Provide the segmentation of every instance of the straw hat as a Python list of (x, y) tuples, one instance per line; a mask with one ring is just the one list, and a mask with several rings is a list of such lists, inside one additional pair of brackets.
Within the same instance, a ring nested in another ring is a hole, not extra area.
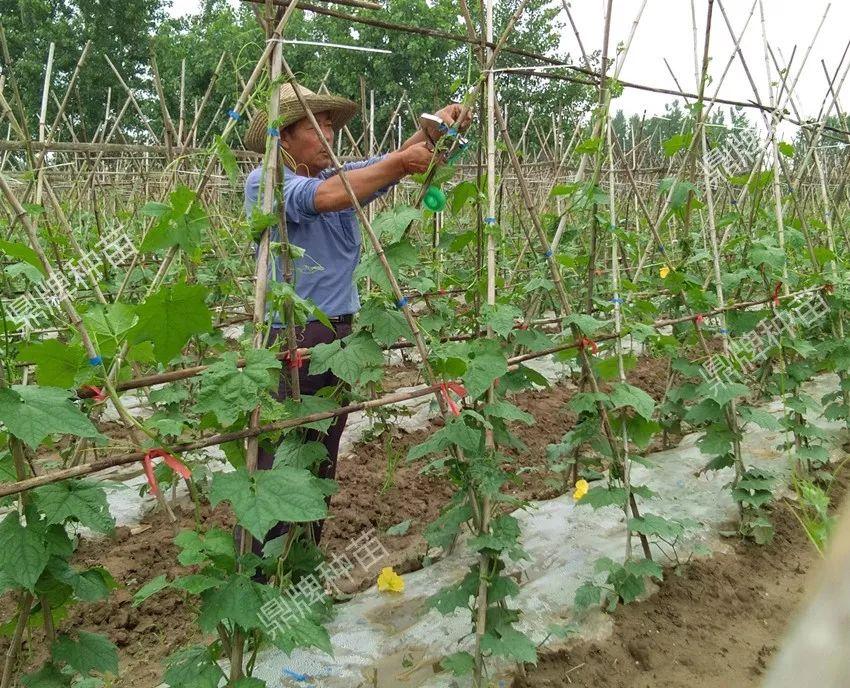
[[(312, 114), (326, 112), (330, 114), (334, 130), (338, 131), (352, 118), (357, 109), (357, 104), (345, 98), (328, 94), (317, 94), (299, 84), (299, 89)], [(296, 95), (293, 87), (289, 82), (281, 86), (279, 115), (276, 126), (281, 130), (307, 116)], [(259, 153), (264, 153), (268, 131), (267, 111), (260, 111), (255, 116), (244, 138), (245, 147)]]

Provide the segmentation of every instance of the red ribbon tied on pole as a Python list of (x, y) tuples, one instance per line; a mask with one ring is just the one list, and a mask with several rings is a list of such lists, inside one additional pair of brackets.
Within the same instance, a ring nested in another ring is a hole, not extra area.
[(779, 293), (782, 286), (782, 281), (778, 281), (771, 296), (774, 306), (779, 307)]
[(696, 314), (693, 319), (694, 323), (698, 326), (702, 324), (704, 320), (704, 316), (701, 314)]
[(449, 392), (451, 391), (461, 397), (465, 397), (467, 393), (464, 387), (458, 383), (454, 382), (442, 382), (440, 385), (440, 391), (451, 413), (456, 416), (460, 416), (461, 412), (460, 408)]
[(304, 358), (301, 349), (296, 349), (294, 359), (291, 358), (291, 354), (290, 350), (287, 350), (284, 355), (284, 360), (288, 362), (288, 366), (292, 369), (297, 368), (301, 368), (304, 362)]
[(578, 343), (578, 347), (580, 350), (589, 347), (594, 355), (598, 352), (598, 348), (597, 343), (587, 337), (582, 337)]
[(96, 404), (104, 403), (107, 399), (108, 395), (102, 391), (102, 389), (96, 386), (92, 385), (86, 385), (81, 388), (83, 389), (92, 392), (94, 401), (95, 405)]
[(191, 478), (191, 473), (189, 469), (186, 465), (169, 453), (162, 449), (156, 448), (148, 451), (143, 458), (144, 471), (152, 494), (157, 497), (161, 496), (158, 484), (153, 471), (153, 459), (159, 457), (163, 458), (167, 466), (186, 479)]

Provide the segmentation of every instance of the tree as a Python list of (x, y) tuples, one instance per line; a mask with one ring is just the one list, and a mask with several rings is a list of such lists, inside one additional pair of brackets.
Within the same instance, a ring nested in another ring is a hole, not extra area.
[[(123, 0), (119, 2), (103, 2), (99, 0), (0, 0), (0, 12), (12, 62), (12, 69), (19, 86), (26, 124), (31, 133), (37, 132), (38, 120), (45, 69), (50, 42), (55, 42), (52, 90), (61, 99), (86, 42), (92, 40), (90, 53), (67, 113), (76, 129), (78, 138), (88, 140), (103, 117), (108, 88), (112, 88), (114, 105), (125, 93), (106, 61), (107, 55), (131, 88), (143, 88), (148, 58), (148, 38), (164, 15), (164, 0)], [(57, 108), (51, 100), (49, 106), (48, 125), (52, 122)]]

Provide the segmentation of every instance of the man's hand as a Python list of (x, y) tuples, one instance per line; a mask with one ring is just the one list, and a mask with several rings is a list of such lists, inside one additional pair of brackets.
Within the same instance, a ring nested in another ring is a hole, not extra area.
[(405, 176), (410, 174), (425, 172), (428, 168), (433, 156), (433, 152), (427, 143), (421, 142), (399, 150), (389, 155), (396, 157), (402, 167)]
[[(469, 109), (465, 108), (460, 103), (452, 103), (439, 110), (436, 114), (450, 127), (454, 127), (463, 133), (470, 125), (472, 121), (472, 114)], [(435, 132), (431, 132), (433, 136)]]

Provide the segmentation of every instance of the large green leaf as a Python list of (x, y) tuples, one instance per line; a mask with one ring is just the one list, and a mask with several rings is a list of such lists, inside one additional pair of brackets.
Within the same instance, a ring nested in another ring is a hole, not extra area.
[(45, 276), (48, 274), (36, 252), (28, 246), (4, 240), (0, 240), (0, 251), (9, 256), (21, 260), (30, 265), (36, 268)]
[(294, 522), (305, 522), (323, 519), (328, 514), (321, 482), (308, 471), (286, 466), (280, 466), (270, 470), (262, 470), (250, 475), (244, 467), (229, 473), (217, 473), (213, 478), (210, 494), (210, 501), (213, 507), (221, 501), (229, 501), (240, 524), (257, 538), (262, 539), (273, 525), (281, 521)]
[(77, 634), (76, 640), (64, 634), (55, 641), (52, 647), (52, 654), (55, 661), (64, 662), (81, 674), (86, 675), (92, 670), (102, 673), (110, 673), (117, 676), (118, 672), (118, 655), (116, 646), (104, 636), (80, 630)]
[(632, 407), (640, 416), (647, 420), (651, 420), (655, 405), (654, 400), (644, 391), (639, 388), (627, 383), (618, 383), (614, 385), (610, 394), (610, 399), (614, 405), (614, 408), (620, 408), (626, 406)]
[(69, 392), (63, 389), (30, 385), (14, 385), (10, 388), (0, 389), (0, 420), (5, 424), (8, 431), (34, 449), (47, 437), (54, 434), (67, 434), (81, 437), (98, 438), (102, 437), (91, 422), (68, 398)]
[(201, 243), (204, 231), (209, 228), (209, 220), (194, 191), (184, 186), (180, 186), (169, 195), (169, 204), (148, 204), (142, 209), (145, 214), (159, 217), (158, 221), (145, 236), (141, 249), (146, 252), (178, 246), (187, 252), (193, 252)]
[(21, 524), (17, 511), (11, 511), (0, 524), (0, 550), (3, 554), (0, 560), (0, 566), (7, 577), (15, 583), (31, 591), (48, 562), (49, 556), (41, 537), (41, 533), (31, 524), (25, 527)]
[(200, 285), (189, 285), (181, 282), (172, 286), (166, 285), (145, 300), (137, 309), (138, 321), (128, 334), (131, 343), (152, 341), (157, 362), (166, 363), (179, 354), (191, 336), (210, 332), (212, 325), (211, 313), (205, 302), (207, 289)]
[(397, 310), (390, 310), (382, 306), (377, 302), (371, 299), (358, 314), (358, 323), (371, 328), (372, 336), (377, 343), (388, 346), (403, 338), (411, 339), (411, 330), (403, 314)]
[[(419, 262), (419, 252), (407, 239), (385, 247), (385, 256), (394, 274), (398, 275), (400, 270), (404, 267), (416, 266)], [(355, 277), (359, 279), (368, 277), (383, 290), (389, 293), (392, 291), (390, 283), (385, 271), (377, 255), (369, 254), (361, 263), (355, 272)]]
[(507, 361), (505, 354), (498, 342), (490, 340), (476, 342), (470, 353), (470, 358), (466, 372), (463, 377), (463, 381), (470, 397), (476, 398), (482, 395), (496, 379), (506, 374), (508, 370)]
[(200, 385), (194, 410), (200, 413), (214, 412), (219, 423), (226, 427), (234, 424), (241, 414), (249, 412), (260, 404), (261, 394), (277, 383), (270, 371), (281, 368), (281, 362), (277, 360), (273, 352), (267, 349), (248, 350), (245, 356), (245, 366), (241, 369), (237, 367), (237, 354), (229, 351), (200, 375)]
[(72, 676), (62, 673), (53, 663), (48, 662), (37, 671), (21, 677), (21, 684), (27, 688), (65, 688), (70, 685)]
[(413, 221), (421, 219), (422, 215), (421, 211), (406, 205), (399, 205), (391, 208), (378, 214), (373, 221), (373, 228), (379, 235), (385, 244), (393, 244), (402, 239), (405, 230), (409, 224)]
[(320, 344), (312, 348), (310, 364), (310, 375), (320, 374), (329, 370), (342, 380), (351, 384), (357, 383), (365, 370), (381, 366), (384, 360), (382, 351), (370, 334), (364, 331), (360, 331), (355, 334), (349, 336), (342, 340), (336, 340), (329, 344)]
[(192, 646), (179, 650), (166, 659), (167, 668), (164, 678), (165, 683), (172, 688), (218, 688), (219, 682), (225, 677), (210, 649), (204, 646)]
[(116, 524), (110, 514), (104, 489), (93, 483), (72, 479), (40, 487), (34, 491), (34, 500), (37, 507), (44, 515), (46, 524), (63, 524), (67, 522), (77, 522), (94, 530), (105, 533), (110, 533)]
[(24, 346), (19, 351), (18, 360), (36, 364), (36, 379), (39, 385), (67, 388), (75, 384), (78, 375), (81, 371), (90, 372), (91, 368), (88, 364), (83, 346), (76, 344), (65, 344), (56, 339), (49, 339)]
[(517, 320), (521, 318), (523, 314), (521, 310), (515, 306), (510, 304), (497, 304), (493, 305), (485, 305), (482, 309), (482, 315), (484, 323), (489, 326), (499, 335), (504, 338), (508, 337), (514, 329)]
[(213, 632), (218, 622), (226, 620), (236, 623), (246, 631), (260, 626), (259, 611), (263, 604), (261, 592), (258, 585), (245, 576), (233, 573), (223, 586), (210, 588), (201, 593), (202, 606), (199, 621), (201, 628), (206, 632)]

